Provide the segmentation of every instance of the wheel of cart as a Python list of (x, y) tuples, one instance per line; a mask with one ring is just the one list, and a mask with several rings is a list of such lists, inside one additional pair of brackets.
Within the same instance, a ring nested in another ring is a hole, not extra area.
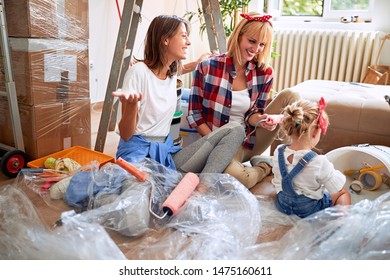
[(25, 152), (22, 151), (17, 149), (12, 149), (7, 151), (3, 149), (1, 149), (1, 171), (7, 176), (11, 178), (15, 178), (18, 174), (20, 169), (21, 169), (27, 166), (28, 158), (28, 157)]

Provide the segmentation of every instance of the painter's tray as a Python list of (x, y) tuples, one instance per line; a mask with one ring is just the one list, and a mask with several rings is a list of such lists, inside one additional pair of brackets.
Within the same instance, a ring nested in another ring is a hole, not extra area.
[(78, 162), (81, 166), (88, 164), (92, 161), (97, 161), (100, 163), (100, 167), (105, 164), (109, 162), (115, 162), (114, 157), (108, 155), (97, 151), (91, 150), (87, 148), (79, 146), (75, 146), (43, 157), (42, 157), (32, 161), (28, 162), (27, 166), (31, 168), (40, 168), (44, 166), (44, 163), (47, 158), (52, 157), (57, 159), (60, 158), (70, 158)]

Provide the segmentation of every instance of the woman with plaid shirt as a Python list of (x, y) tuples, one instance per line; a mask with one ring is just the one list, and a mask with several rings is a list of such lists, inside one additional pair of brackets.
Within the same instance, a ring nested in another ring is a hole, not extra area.
[[(246, 136), (241, 146), (225, 172), (235, 177), (249, 189), (253, 187), (271, 173), (272, 163), (258, 156), (268, 148), (276, 136), (278, 124), (263, 122), (271, 114), (280, 114), (283, 108), (299, 98), (298, 94), (287, 89), (281, 92), (268, 104), (267, 103), (269, 93), (272, 87), (273, 79), (273, 68), (269, 65), (273, 36), (273, 27), (270, 21), (271, 16), (254, 13), (248, 14), (240, 14), (243, 18), (233, 31), (228, 41), (227, 54), (223, 54), (201, 61), (197, 67), (195, 73), (189, 101), (189, 110), (187, 120), (191, 128), (196, 128), (202, 136), (206, 135), (218, 128), (232, 122), (238, 122), (245, 128)], [(252, 166), (246, 166), (242, 163), (251, 161)]]

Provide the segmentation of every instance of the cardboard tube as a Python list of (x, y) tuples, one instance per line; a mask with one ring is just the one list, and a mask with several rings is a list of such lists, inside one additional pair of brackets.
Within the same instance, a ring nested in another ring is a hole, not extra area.
[(176, 214), (178, 210), (182, 207), (200, 182), (199, 177), (194, 173), (188, 172), (182, 179), (172, 192), (165, 201), (162, 206), (164, 212), (165, 212), (170, 216)]
[(138, 181), (142, 182), (146, 181), (146, 179), (148, 175), (147, 173), (142, 171), (138, 169), (134, 166), (120, 157), (116, 160), (116, 164), (117, 164), (134, 176), (136, 177)]

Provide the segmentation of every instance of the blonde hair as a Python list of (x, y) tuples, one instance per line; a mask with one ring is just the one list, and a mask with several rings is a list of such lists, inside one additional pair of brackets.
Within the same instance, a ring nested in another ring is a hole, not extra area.
[[(281, 126), (282, 130), (287, 138), (291, 138), (291, 136), (295, 136), (299, 139), (304, 135), (311, 136), (312, 130), (319, 127), (318, 122), (319, 110), (318, 103), (312, 101), (306, 100), (299, 100), (285, 107), (283, 111), (284, 117)], [(326, 121), (329, 126), (329, 118), (326, 112), (323, 110), (322, 114)]]
[[(269, 65), (271, 54), (273, 38), (273, 27), (271, 22), (249, 21), (246, 19), (242, 19), (239, 23), (234, 29), (231, 35), (228, 40), (227, 47), (227, 55), (231, 57), (236, 57), (238, 62), (241, 64), (242, 62), (242, 58), (241, 53), (239, 47), (239, 43), (243, 34), (246, 34), (251, 37), (257, 38), (259, 42), (266, 42), (264, 49), (257, 55), (256, 59), (258, 63), (258, 67), (265, 68)], [(263, 15), (255, 12), (251, 12), (247, 14), (253, 17), (259, 17)]]

